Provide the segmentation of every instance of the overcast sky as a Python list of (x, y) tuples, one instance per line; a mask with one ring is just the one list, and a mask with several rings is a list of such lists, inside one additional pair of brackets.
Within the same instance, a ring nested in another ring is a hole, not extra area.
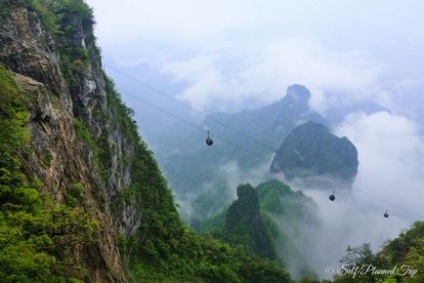
[(140, 72), (133, 75), (149, 84), (158, 84), (154, 78), (161, 76), (167, 79), (154, 87), (160, 88), (167, 84), (178, 84), (183, 86), (167, 93), (201, 111), (221, 110), (232, 111), (253, 103), (257, 105), (268, 103), (283, 96), (287, 87), (294, 83), (302, 83), (313, 92), (311, 105), (316, 109), (322, 111), (329, 107), (352, 100), (356, 101), (371, 97), (383, 104), (389, 105), (404, 92), (414, 93), (423, 84), (424, 16), (424, 2), (419, 0), (400, 1), (390, 0), (359, 1), (307, 0), (294, 1), (220, 0), (209, 1), (187, 0), (123, 0), (119, 1), (101, 0), (85, 0), (93, 7), (97, 23), (96, 32), (104, 56), (113, 67), (136, 68)]

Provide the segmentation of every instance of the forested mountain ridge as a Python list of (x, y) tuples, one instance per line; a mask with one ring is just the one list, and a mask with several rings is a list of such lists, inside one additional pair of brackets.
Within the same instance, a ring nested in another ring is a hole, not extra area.
[(255, 187), (249, 184), (240, 184), (237, 188), (238, 199), (215, 215), (208, 218), (201, 222), (199, 229), (201, 233), (208, 233), (233, 245), (241, 245), (247, 250), (265, 258), (269, 258), (289, 270), (292, 275), (298, 278), (307, 276), (316, 277), (304, 252), (304, 248), (316, 244), (316, 239), (309, 233), (315, 229), (321, 229), (320, 222), (316, 213), (318, 206), (311, 198), (306, 196), (301, 191), (293, 191), (286, 183), (273, 179), (260, 184)]
[(81, 0), (9, 0), (0, 2), (0, 127), (0, 277), (2, 282), (264, 282), (291, 282), (290, 276), (274, 263), (251, 255), (212, 238), (198, 236), (182, 224), (172, 194), (152, 154), (140, 137), (132, 117), (133, 111), (125, 106), (116, 92), (113, 83), (102, 71), (100, 53), (93, 34), (94, 20), (91, 9)]
[(237, 187), (237, 193), (238, 199), (231, 204), (226, 213), (226, 217), (222, 235), (225, 240), (235, 245), (240, 244), (244, 246), (249, 250), (259, 256), (271, 259), (276, 259), (277, 255), (272, 243), (272, 239), (270, 234), (267, 230), (262, 220), (259, 199), (257, 191), (249, 184), (242, 184)]
[(286, 179), (291, 180), (295, 178), (305, 178), (313, 176), (325, 175), (337, 179), (349, 184), (353, 183), (356, 177), (358, 170), (358, 154), (356, 148), (348, 138), (344, 137), (340, 138), (332, 134), (326, 126), (310, 121), (297, 127), (286, 137), (274, 156), (271, 166), (271, 172), (275, 174), (279, 173), (283, 173)]

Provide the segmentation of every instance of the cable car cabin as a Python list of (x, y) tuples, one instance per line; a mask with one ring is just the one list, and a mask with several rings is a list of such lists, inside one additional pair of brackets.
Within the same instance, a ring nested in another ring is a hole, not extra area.
[(333, 201), (335, 200), (335, 191), (332, 192), (334, 193), (330, 195), (329, 198), (332, 202)]
[(384, 217), (387, 218), (389, 217), (389, 215), (387, 211), (384, 213)]
[(211, 137), (210, 139), (209, 132), (208, 130), (207, 135), (207, 137), (205, 141), (206, 145), (211, 146), (213, 145), (213, 141)]

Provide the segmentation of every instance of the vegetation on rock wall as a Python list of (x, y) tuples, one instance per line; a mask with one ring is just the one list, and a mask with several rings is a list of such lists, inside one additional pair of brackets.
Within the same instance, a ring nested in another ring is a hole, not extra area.
[[(0, 127), (0, 272), (1, 282), (65, 282), (66, 276), (69, 280), (76, 274), (80, 274), (73, 279), (84, 279), (87, 273), (81, 263), (75, 262), (70, 251), (80, 245), (89, 245), (94, 242), (99, 229), (97, 222), (92, 220), (89, 213), (74, 205), (77, 199), (69, 205), (57, 203), (48, 195), (39, 192), (42, 187), (40, 180), (28, 178), (28, 174), (22, 169), (20, 160), (27, 149), (25, 146), (29, 138), (29, 133), (26, 124), (29, 118), (29, 113), (26, 109), (24, 95), (14, 81), (13, 76), (0, 65)], [(69, 196), (78, 197), (74, 192)]]

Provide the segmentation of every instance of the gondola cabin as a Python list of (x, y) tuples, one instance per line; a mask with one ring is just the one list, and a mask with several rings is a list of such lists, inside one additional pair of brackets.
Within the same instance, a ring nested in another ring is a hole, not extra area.
[(329, 198), (332, 202), (333, 201), (335, 200), (335, 193), (333, 190), (333, 194), (330, 195)]
[(211, 137), (210, 139), (209, 132), (208, 130), (207, 135), (207, 137), (205, 141), (206, 145), (211, 146), (213, 145), (213, 141)]

